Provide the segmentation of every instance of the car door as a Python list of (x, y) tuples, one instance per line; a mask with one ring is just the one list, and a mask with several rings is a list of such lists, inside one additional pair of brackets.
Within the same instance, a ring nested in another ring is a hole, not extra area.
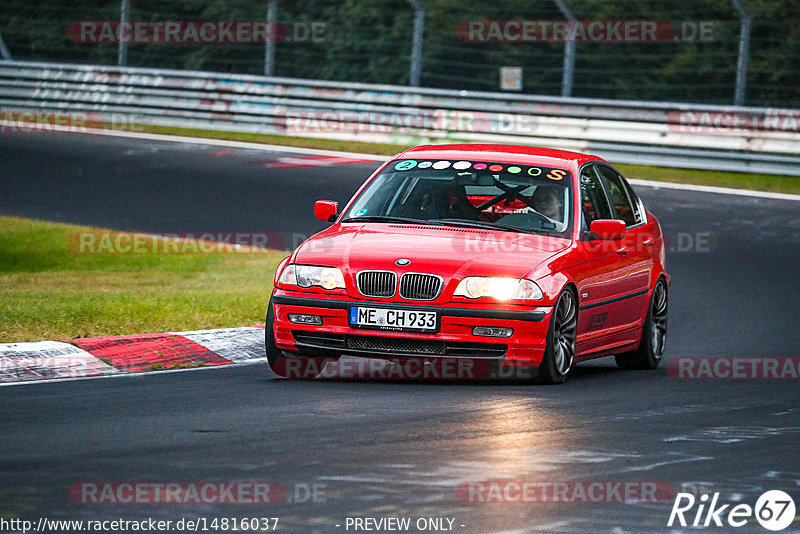
[(620, 328), (631, 329), (640, 326), (647, 301), (652, 269), (652, 259), (649, 248), (654, 242), (652, 231), (646, 220), (646, 213), (641, 202), (625, 179), (611, 166), (601, 163), (594, 166), (601, 179), (616, 219), (624, 220), (626, 224), (626, 234), (617, 253), (622, 278), (618, 281), (619, 300), (615, 310), (615, 322)]
[(594, 239), (588, 230), (593, 219), (613, 219), (617, 217), (609, 199), (601, 178), (595, 169), (596, 163), (589, 163), (580, 168), (581, 231), (580, 238), (576, 245), (581, 251), (584, 262), (571, 273), (578, 286), (579, 310), (577, 348), (578, 353), (597, 350), (614, 343), (613, 335), (625, 329), (628, 317), (620, 303), (630, 290), (628, 276), (631, 266), (625, 240), (605, 241)]

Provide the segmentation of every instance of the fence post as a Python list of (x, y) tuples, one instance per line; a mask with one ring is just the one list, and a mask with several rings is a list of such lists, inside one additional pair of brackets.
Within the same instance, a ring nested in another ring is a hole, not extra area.
[(413, 35), (409, 82), (411, 86), (420, 86), (422, 56), (423, 36), (424, 38), (425, 12), (424, 7), (416, 0), (408, 0), (414, 10), (414, 20)]
[(561, 96), (572, 96), (572, 91), (576, 44), (572, 28), (576, 20), (572, 12), (566, 4), (564, 0), (554, 0), (562, 14), (568, 21), (570, 25), (570, 30), (568, 33), (564, 51)]
[(11, 54), (9, 50), (4, 42), (2, 38), (2, 35), (0, 35), (0, 57), (5, 60), (11, 60), (13, 59)]
[(276, 20), (277, 12), (277, 0), (269, 0), (267, 6), (267, 19), (268, 29), (265, 47), (264, 74), (267, 78), (274, 75), (275, 52), (277, 33), (277, 24)]
[(748, 65), (749, 63), (749, 50), (751, 27), (751, 18), (740, 0), (731, 0), (734, 6), (738, 12), (741, 20), (740, 27), (740, 34), (738, 52), (737, 67), (734, 100), (734, 105), (739, 106), (744, 105), (746, 90)]
[[(118, 66), (127, 66), (128, 50), (128, 43), (125, 39), (120, 39), (118, 50)], [(130, 0), (121, 0), (120, 19), (120, 27), (124, 24), (128, 24), (130, 16)], [(129, 36), (132, 32), (128, 32)]]

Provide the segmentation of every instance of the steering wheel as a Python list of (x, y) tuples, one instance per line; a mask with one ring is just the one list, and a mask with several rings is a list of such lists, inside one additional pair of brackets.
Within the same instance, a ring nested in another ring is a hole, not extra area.
[(547, 217), (535, 211), (531, 211), (529, 212), (523, 212), (511, 213), (499, 218), (496, 222), (503, 224), (511, 224), (515, 226), (533, 226), (535, 223), (538, 229), (545, 230), (548, 225), (555, 229), (557, 224)]

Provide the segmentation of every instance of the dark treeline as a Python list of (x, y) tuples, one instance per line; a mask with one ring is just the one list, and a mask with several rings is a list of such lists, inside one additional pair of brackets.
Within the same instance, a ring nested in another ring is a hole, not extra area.
[[(739, 17), (730, 0), (566, 0), (578, 20), (652, 20), (668, 22), (685, 39), (656, 42), (583, 42), (577, 43), (573, 95), (583, 97), (732, 104), (733, 100), (740, 27)], [(408, 85), (414, 12), (407, 0), (284, 0), (278, 2), (277, 19), (289, 34), (276, 47), (275, 72), (277, 76)], [(504, 1), (420, 0), (426, 9), (421, 85), (427, 87), (497, 91), (500, 66), (522, 66), (524, 94), (560, 95), (564, 44), (559, 42), (464, 42), (457, 30), (470, 20), (516, 20), (559, 21), (565, 19), (552, 0), (514, 0)], [(117, 63), (117, 44), (75, 43), (68, 36), (69, 25), (79, 21), (111, 21), (119, 19), (120, 0), (3, 0), (0, 15), (0, 31), (14, 58), (23, 59), (106, 64)], [(800, 4), (795, 0), (743, 0), (752, 21), (746, 105), (800, 108), (800, 26), (795, 21), (800, 15)], [(139, 66), (260, 74), (264, 71), (264, 44), (130, 44), (128, 65)], [(229, 0), (131, 0), (131, 21), (265, 20), (267, 1)], [(324, 39), (305, 39), (311, 23), (324, 23)], [(704, 23), (713, 29), (703, 38), (693, 34)]]

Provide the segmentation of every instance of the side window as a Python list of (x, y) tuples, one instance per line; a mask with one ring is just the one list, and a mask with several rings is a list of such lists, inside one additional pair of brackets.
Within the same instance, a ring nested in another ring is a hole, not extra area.
[(638, 201), (634, 201), (630, 196), (621, 176), (611, 169), (598, 164), (597, 169), (599, 173), (603, 178), (612, 204), (616, 212), (618, 218), (624, 220), (627, 226), (632, 226), (642, 221), (639, 211)]
[(586, 165), (581, 169), (580, 180), (582, 210), (587, 229), (591, 222), (596, 219), (605, 219), (612, 218), (611, 211), (609, 203), (599, 179), (592, 169), (593, 165)]
[(646, 215), (643, 203), (630, 185), (624, 177), (620, 176), (621, 182), (625, 189), (632, 203), (636, 224), (638, 224), (646, 222)]

